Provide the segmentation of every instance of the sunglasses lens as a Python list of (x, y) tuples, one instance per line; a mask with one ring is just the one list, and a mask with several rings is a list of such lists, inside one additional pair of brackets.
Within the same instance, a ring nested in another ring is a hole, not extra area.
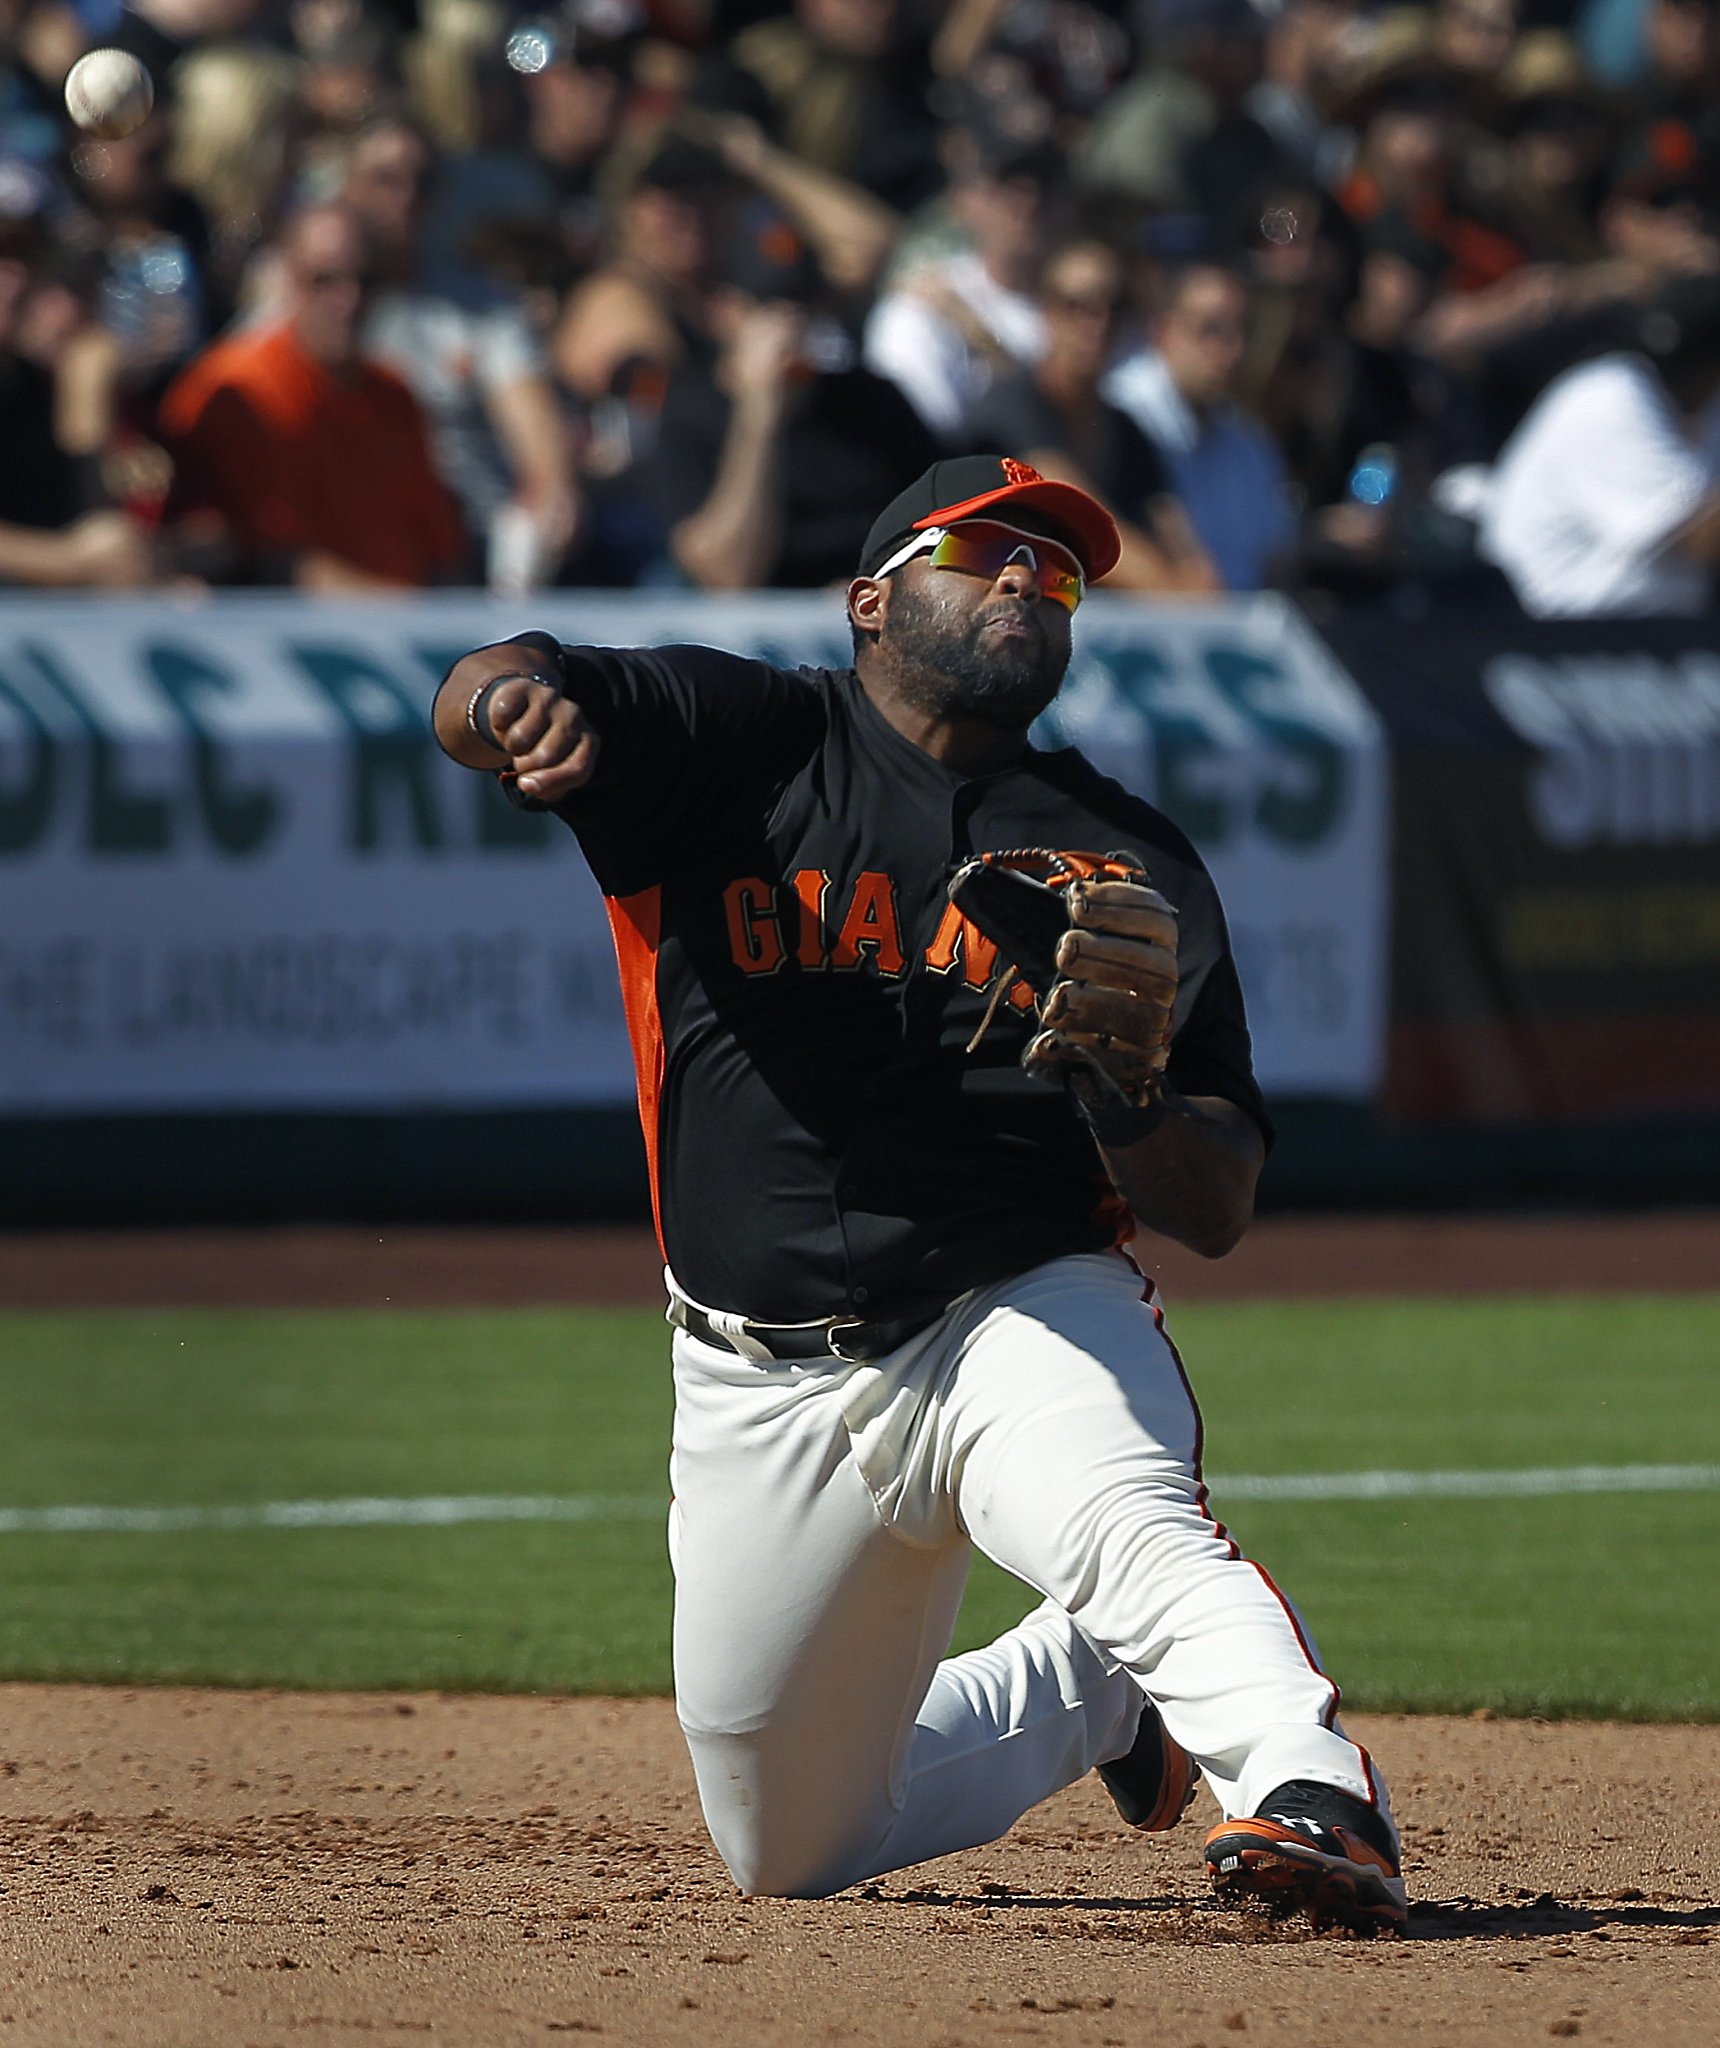
[(981, 523), (952, 527), (929, 556), (931, 565), (994, 579), (1011, 561), (1024, 554), (1033, 566), (1041, 596), (1073, 612), (1084, 594), (1084, 579), (1073, 559), (1054, 543), (1007, 528)]

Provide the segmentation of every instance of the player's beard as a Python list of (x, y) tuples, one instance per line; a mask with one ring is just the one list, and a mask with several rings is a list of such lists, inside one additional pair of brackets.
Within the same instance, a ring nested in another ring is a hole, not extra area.
[[(1069, 661), (1068, 639), (1050, 628), (1039, 606), (1004, 599), (956, 622), (904, 580), (892, 590), (887, 630), (902, 695), (921, 709), (939, 716), (963, 715), (1015, 730), (1025, 730), (1056, 697)], [(996, 631), (996, 621), (1023, 619), (1029, 629), (1020, 637)]]

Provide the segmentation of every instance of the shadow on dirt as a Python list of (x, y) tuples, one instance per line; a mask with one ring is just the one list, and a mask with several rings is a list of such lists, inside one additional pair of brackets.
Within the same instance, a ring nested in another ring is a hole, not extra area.
[(1469, 1939), (1526, 1939), (1608, 1931), (1677, 1930), (1701, 1935), (1702, 1930), (1720, 1929), (1720, 1906), (1695, 1906), (1685, 1909), (1646, 1903), (1602, 1902), (1577, 1905), (1544, 1893), (1530, 1900), (1509, 1905), (1466, 1898), (1412, 1903), (1407, 1936), (1411, 1939), (1440, 1940)]
[[(1464, 1897), (1412, 1903), (1405, 1939), (1430, 1941), (1555, 1939), (1582, 1933), (1604, 1937), (1610, 1932), (1673, 1931), (1692, 1943), (1706, 1943), (1705, 1930), (1720, 1930), (1720, 1906), (1675, 1907), (1635, 1901), (1567, 1902), (1545, 1893), (1520, 1902), (1506, 1903)], [(931, 1907), (949, 1910), (1029, 1910), (1112, 1915), (1162, 1915), (1175, 1918), (1166, 1935), (1211, 1940), (1312, 1937), (1312, 1931), (1301, 1917), (1239, 1912), (1213, 1899), (1181, 1896), (1073, 1896), (1011, 1890), (1003, 1886), (983, 1886), (968, 1892), (923, 1887), (897, 1892), (868, 1883), (859, 1895), (886, 1905)]]

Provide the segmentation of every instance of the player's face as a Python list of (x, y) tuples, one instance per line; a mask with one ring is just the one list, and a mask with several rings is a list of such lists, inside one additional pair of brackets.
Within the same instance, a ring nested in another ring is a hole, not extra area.
[(1063, 564), (1062, 551), (1039, 551), (1039, 567), (1031, 549), (1020, 549), (991, 576), (935, 565), (923, 556), (910, 559), (891, 575), (889, 603), (879, 638), (905, 688), (924, 708), (941, 716), (964, 716), (1023, 730), (1056, 697), (1070, 658), (1071, 609), (1043, 594), (1044, 573)]

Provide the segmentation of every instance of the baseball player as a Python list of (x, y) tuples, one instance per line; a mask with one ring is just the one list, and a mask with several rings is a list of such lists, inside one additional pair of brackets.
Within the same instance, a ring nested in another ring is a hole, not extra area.
[[(1371, 1931), (1405, 1920), (1399, 1842), (1380, 1775), (1335, 1719), (1338, 1698), (1291, 1606), (1207, 1509), (1200, 1418), (1153, 1287), (1122, 1249), (1136, 1221), (1215, 1257), (1241, 1237), (1273, 1130), (1255, 1083), (1240, 989), (1213, 883), (1184, 835), (1071, 751), (1037, 751), (1026, 735), (1061, 684), (1082, 591), (1117, 560), (1116, 527), (1096, 500), (1006, 458), (941, 461), (878, 515), (847, 593), (854, 668), (788, 670), (704, 648), (586, 649), (533, 633), (464, 656), (438, 691), (434, 726), (445, 750), (567, 821), (603, 891), (614, 934), (675, 1335), (671, 1529), (676, 1697), (712, 1839), (744, 1893), (815, 1896), (1001, 1835), (1034, 1804), (1096, 1767), (1131, 1825), (1174, 1826), (1203, 1772), (1225, 1815), (1204, 1846), (1220, 1894)], [(1036, 992), (953, 880), (1020, 848), (1061, 883), (1053, 986)], [(946, 1655), (973, 1546), (1042, 1594), (1035, 1611), (983, 1650)]]

